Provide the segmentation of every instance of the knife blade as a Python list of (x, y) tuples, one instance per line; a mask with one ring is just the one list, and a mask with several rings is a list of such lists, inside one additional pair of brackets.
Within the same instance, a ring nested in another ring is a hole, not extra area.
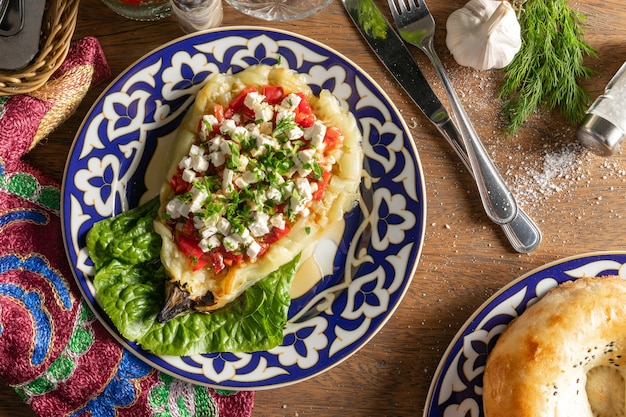
[[(457, 128), (447, 111), (424, 76), (414, 58), (402, 40), (372, 0), (342, 0), (345, 9), (357, 28), (372, 50), (387, 69), (418, 107), (449, 143), (460, 158), (473, 177), (473, 172), (465, 146)], [(538, 227), (522, 209), (518, 207), (516, 216), (508, 223), (500, 224), (507, 238), (515, 250), (522, 253), (529, 253), (539, 246), (542, 236)]]

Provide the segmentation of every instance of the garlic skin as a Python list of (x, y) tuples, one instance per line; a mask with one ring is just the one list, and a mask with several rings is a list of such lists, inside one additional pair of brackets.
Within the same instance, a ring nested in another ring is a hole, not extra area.
[(446, 45), (458, 64), (480, 70), (486, 70), (494, 68), (502, 68), (509, 64), (520, 49), (522, 43), (520, 26), (514, 9), (507, 0), (470, 0), (464, 7), (451, 13), (446, 22)]

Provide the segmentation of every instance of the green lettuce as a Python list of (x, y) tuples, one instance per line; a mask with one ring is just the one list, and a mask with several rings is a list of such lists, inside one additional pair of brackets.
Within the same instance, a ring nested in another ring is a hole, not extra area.
[(98, 302), (115, 327), (127, 340), (138, 343), (144, 350), (157, 354), (182, 356), (210, 352), (247, 352), (271, 349), (281, 343), (291, 298), (289, 293), (298, 262), (299, 257), (284, 265), (244, 292), (239, 298), (214, 313), (206, 314), (194, 312), (177, 317), (165, 323), (158, 323), (156, 317), (164, 303), (165, 271), (159, 260), (161, 237), (153, 230), (153, 221), (158, 209), (158, 198), (112, 218), (98, 221), (87, 234), (87, 246), (96, 271), (93, 281)]

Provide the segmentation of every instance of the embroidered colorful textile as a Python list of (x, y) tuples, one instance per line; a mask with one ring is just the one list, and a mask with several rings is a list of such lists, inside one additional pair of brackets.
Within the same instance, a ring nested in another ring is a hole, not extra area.
[(72, 46), (66, 61), (45, 86), (31, 94), (0, 98), (0, 379), (14, 388), (39, 416), (104, 417), (185, 416), (248, 417), (252, 412), (254, 393), (218, 391), (177, 380), (143, 363), (118, 344), (93, 315), (89, 308), (82, 300), (66, 260), (62, 239), (59, 215), (60, 190), (59, 185), (22, 160), (22, 156), (74, 112), (87, 90), (111, 75), (99, 44), (95, 38), (85, 38)]

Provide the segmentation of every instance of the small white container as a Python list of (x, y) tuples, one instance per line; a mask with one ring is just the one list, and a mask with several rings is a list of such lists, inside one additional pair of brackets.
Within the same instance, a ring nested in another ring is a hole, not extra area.
[(621, 143), (626, 135), (626, 63), (624, 63), (607, 85), (603, 94), (597, 98), (588, 110), (577, 132), (578, 140), (595, 153), (604, 156), (611, 155), (620, 148)]
[(223, 9), (222, 0), (171, 0), (171, 4), (172, 12), (176, 17), (182, 30), (186, 33), (190, 33), (220, 26), (223, 19)]

